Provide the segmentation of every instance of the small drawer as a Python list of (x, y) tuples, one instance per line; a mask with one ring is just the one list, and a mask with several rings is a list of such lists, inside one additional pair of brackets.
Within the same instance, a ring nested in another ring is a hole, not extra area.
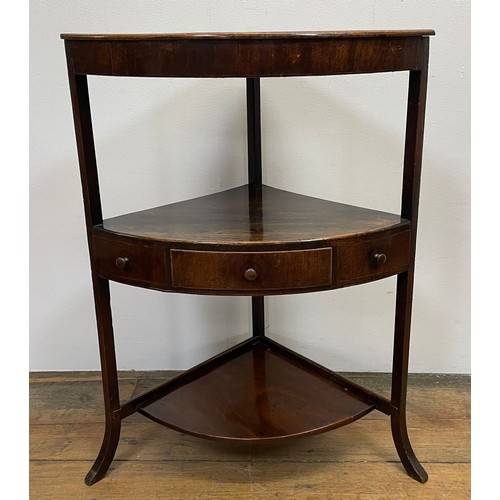
[(196, 290), (208, 290), (241, 293), (251, 291), (274, 292), (320, 288), (330, 286), (332, 282), (332, 249), (328, 247), (319, 249), (271, 252), (227, 252), (195, 251), (174, 249), (170, 250), (171, 260), (172, 284), (173, 288)]
[(393, 235), (375, 238), (358, 244), (339, 246), (337, 250), (337, 282), (339, 286), (365, 282), (402, 272), (407, 268), (409, 260), (409, 231), (404, 231)]
[(96, 260), (97, 272), (104, 277), (121, 281), (134, 283), (147, 284), (152, 286), (165, 284), (166, 280), (165, 261), (164, 250), (161, 248), (139, 244), (130, 244), (117, 241), (111, 239), (98, 237), (94, 239), (94, 247), (96, 255)]

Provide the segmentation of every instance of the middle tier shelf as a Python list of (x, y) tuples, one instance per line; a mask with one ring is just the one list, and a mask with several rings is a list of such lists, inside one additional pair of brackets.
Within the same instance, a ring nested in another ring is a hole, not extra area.
[(93, 249), (97, 272), (103, 277), (128, 284), (167, 291), (186, 293), (229, 295), (271, 295), (326, 290), (380, 279), (407, 270), (409, 256), (410, 223), (398, 215), (315, 198), (265, 186), (255, 187), (245, 185), (222, 192), (108, 219), (93, 228)]
[(336, 381), (334, 373), (296, 354), (273, 341), (263, 337), (249, 340), (215, 358), (188, 371), (152, 393), (151, 397), (137, 407), (137, 411), (151, 419), (173, 429), (193, 435), (218, 440), (230, 440), (262, 442), (324, 432), (350, 423), (375, 409), (375, 404), (355, 394)]
[(398, 215), (312, 197), (266, 186), (255, 187), (244, 185), (235, 188), (192, 199), (107, 219), (102, 226), (104, 230), (114, 233), (144, 239), (180, 244), (257, 247), (276, 245), (318, 243), (322, 241), (360, 236), (401, 226), (408, 222)]

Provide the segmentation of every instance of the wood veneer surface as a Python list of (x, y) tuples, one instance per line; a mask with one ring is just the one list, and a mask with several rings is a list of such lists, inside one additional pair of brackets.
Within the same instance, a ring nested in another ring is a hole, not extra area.
[(258, 344), (250, 350), (236, 356), (206, 373), (202, 370), (199, 377), (139, 410), (154, 420), (187, 433), (215, 439), (230, 439), (260, 441), (316, 433), (352, 422), (372, 410), (374, 406), (359, 399), (346, 392), (344, 388), (309, 368), (287, 358), (280, 351)]
[(262, 185), (262, 190), (250, 190), (246, 185), (229, 190), (193, 199), (104, 220), (103, 228), (112, 232), (145, 238), (189, 243), (240, 244), (279, 243), (327, 240), (378, 231), (399, 226), (407, 222), (398, 215), (363, 208), (302, 195)]

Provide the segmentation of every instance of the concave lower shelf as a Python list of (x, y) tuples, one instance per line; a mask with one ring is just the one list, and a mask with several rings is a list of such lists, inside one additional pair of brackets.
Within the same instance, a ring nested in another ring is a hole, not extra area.
[(349, 391), (334, 380), (336, 374), (302, 357), (268, 338), (262, 337), (248, 340), (221, 355), (186, 372), (166, 384), (162, 391), (155, 392), (154, 400), (140, 404), (137, 411), (155, 421), (173, 429), (193, 435), (218, 440), (232, 440), (260, 442), (318, 433), (348, 424), (373, 410), (375, 405)]

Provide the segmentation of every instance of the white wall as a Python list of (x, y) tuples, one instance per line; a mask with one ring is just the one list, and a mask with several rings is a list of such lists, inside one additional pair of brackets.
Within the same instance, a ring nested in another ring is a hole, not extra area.
[[(99, 368), (95, 322), (76, 151), (61, 32), (100, 33), (386, 29), (432, 28), (438, 34), (431, 39), (430, 71), (421, 197), (410, 371), (464, 373), (470, 372), (469, 214), (470, 134), (470, 2), (437, 0), (367, 1), (172, 1), (32, 0), (30, 4), (30, 181), (30, 278), (31, 370), (91, 370)], [(224, 80), (111, 79), (92, 77), (90, 87), (105, 217), (207, 194), (244, 183), (246, 168), (244, 79)], [(406, 73), (315, 78), (269, 79), (262, 81), (264, 182), (270, 185), (311, 195), (398, 213), (407, 79)], [(111, 284), (119, 369), (183, 369), (244, 338), (250, 331), (249, 298), (202, 297), (167, 294)], [(267, 322), (269, 335), (336, 370), (390, 371), (391, 363), (395, 278), (342, 290), (267, 299)]]

